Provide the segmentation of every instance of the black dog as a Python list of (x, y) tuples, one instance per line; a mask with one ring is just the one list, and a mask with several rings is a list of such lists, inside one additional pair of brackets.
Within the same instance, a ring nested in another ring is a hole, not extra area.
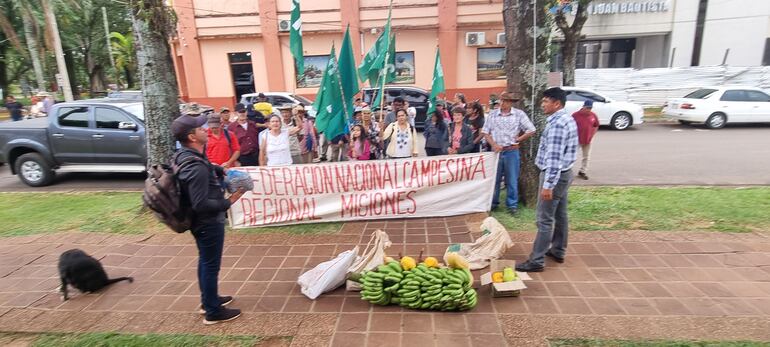
[(67, 285), (69, 284), (84, 293), (94, 292), (114, 283), (125, 280), (133, 283), (133, 277), (122, 277), (109, 279), (100, 262), (79, 249), (72, 249), (61, 254), (59, 261), (58, 267), (61, 279), (61, 291), (63, 295), (63, 301), (68, 299)]

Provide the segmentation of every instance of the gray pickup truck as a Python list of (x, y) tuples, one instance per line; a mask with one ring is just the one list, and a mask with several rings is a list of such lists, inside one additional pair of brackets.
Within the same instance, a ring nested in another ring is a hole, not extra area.
[(141, 101), (130, 100), (98, 99), (55, 104), (47, 117), (13, 122), (0, 123), (0, 163), (9, 163), (12, 173), (18, 175), (22, 182), (30, 186), (43, 186), (52, 183), (56, 172), (102, 172), (139, 173), (145, 171), (147, 154), (143, 106)]

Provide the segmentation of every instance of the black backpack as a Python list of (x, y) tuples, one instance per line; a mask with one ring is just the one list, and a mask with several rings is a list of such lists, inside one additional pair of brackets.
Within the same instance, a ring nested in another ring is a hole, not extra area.
[(192, 220), (191, 216), (187, 209), (181, 205), (181, 186), (177, 176), (178, 172), (185, 166), (195, 161), (202, 161), (194, 156), (187, 157), (181, 163), (176, 164), (177, 155), (182, 152), (177, 152), (171, 159), (169, 164), (153, 165), (147, 171), (148, 177), (145, 181), (145, 186), (142, 198), (145, 206), (152, 210), (157, 219), (166, 225), (172, 230), (178, 233), (183, 233), (191, 228)]

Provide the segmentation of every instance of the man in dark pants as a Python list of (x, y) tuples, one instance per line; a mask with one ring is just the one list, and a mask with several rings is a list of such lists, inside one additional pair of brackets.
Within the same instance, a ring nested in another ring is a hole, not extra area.
[(209, 325), (232, 320), (240, 316), (241, 310), (224, 307), (234, 299), (229, 296), (218, 296), (218, 276), (220, 269), (224, 243), (225, 213), (244, 193), (240, 190), (233, 194), (227, 200), (224, 196), (224, 190), (220, 183), (220, 179), (224, 174), (224, 169), (209, 162), (205, 156), (204, 151), (208, 136), (206, 129), (202, 128), (208, 119), (204, 116), (194, 116), (186, 114), (174, 120), (171, 127), (174, 136), (183, 146), (173, 157), (177, 165), (187, 162), (178, 173), (181, 189), (181, 203), (192, 215), (192, 224), (191, 231), (195, 239), (199, 251), (198, 274), (199, 287), (201, 292), (202, 309), (205, 313), (204, 324)]
[(578, 135), (576, 122), (564, 109), (566, 101), (566, 94), (561, 88), (550, 88), (544, 92), (541, 107), (548, 116), (546, 126), (542, 134), (535, 163), (541, 171), (539, 180), (540, 190), (536, 209), (538, 230), (529, 260), (516, 266), (516, 271), (533, 272), (540, 272), (544, 270), (545, 256), (550, 257), (559, 263), (564, 263), (568, 236), (568, 190), (573, 178), (572, 167), (575, 162), (578, 145)]

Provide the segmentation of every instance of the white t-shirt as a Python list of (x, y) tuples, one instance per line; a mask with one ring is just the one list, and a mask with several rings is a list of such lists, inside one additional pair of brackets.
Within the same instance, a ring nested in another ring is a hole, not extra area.
[(260, 133), (260, 145), (264, 145), (267, 138), (266, 151), (267, 166), (281, 166), (290, 165), (293, 163), (290, 151), (289, 135), (288, 130), (282, 130), (278, 136), (273, 135), (268, 129)]

